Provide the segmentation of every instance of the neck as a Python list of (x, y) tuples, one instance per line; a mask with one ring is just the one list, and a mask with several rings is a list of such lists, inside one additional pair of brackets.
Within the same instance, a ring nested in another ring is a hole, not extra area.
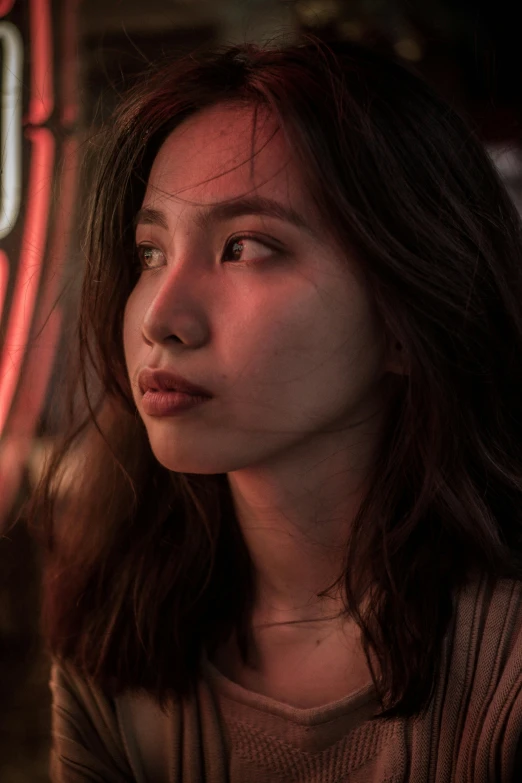
[(270, 627), (284, 625), (292, 625), (299, 624), (323, 622), (332, 620), (340, 617), (345, 614), (344, 610), (330, 616), (305, 619), (291, 620), (257, 624), (253, 625), (253, 630)]
[[(245, 513), (238, 514), (242, 535), (253, 563), (256, 589), (254, 604), (254, 617), (257, 625), (313, 622), (336, 616), (344, 609), (341, 590), (335, 583), (342, 577), (344, 570), (344, 561), (351, 523), (360, 503), (360, 496), (353, 493), (344, 504), (344, 513), (332, 510), (332, 518), (309, 519), (306, 528), (303, 519), (305, 515), (304, 502), (292, 513), (288, 507), (279, 514), (265, 514), (262, 509), (257, 509), (257, 514), (245, 511), (240, 498), (236, 505)], [(299, 514), (299, 522), (292, 519)]]

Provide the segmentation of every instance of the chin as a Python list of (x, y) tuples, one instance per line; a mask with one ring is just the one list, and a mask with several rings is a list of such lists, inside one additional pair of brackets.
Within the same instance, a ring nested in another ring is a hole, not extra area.
[(147, 422), (146, 427), (150, 446), (154, 456), (161, 465), (171, 472), (207, 475), (226, 474), (263, 464), (274, 452), (268, 450), (265, 443), (253, 445), (250, 438), (246, 439), (237, 433), (202, 430), (196, 434), (187, 432), (180, 433), (177, 428), (171, 429), (162, 421), (159, 426)]
[(160, 464), (171, 472), (207, 475), (212, 475), (223, 472), (220, 468), (208, 460), (203, 459), (200, 455), (195, 454), (179, 453), (173, 453), (172, 449), (152, 448), (153, 453), (156, 459)]
[(186, 440), (183, 444), (175, 445), (174, 437), (166, 438), (153, 437), (149, 436), (149, 442), (154, 456), (161, 465), (170, 471), (178, 473), (185, 473), (207, 475), (211, 475), (228, 472), (228, 467), (218, 455), (209, 454), (209, 450), (205, 448), (205, 444), (199, 444), (193, 440), (187, 444)]

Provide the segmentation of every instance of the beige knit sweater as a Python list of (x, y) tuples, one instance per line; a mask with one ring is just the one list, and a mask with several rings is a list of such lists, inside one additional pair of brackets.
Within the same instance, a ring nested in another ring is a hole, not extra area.
[(445, 641), (443, 659), (436, 694), (426, 712), (415, 719), (372, 723), (367, 719), (378, 710), (373, 685), (321, 708), (298, 709), (248, 691), (224, 677), (205, 659), (204, 674), (192, 698), (177, 705), (167, 717), (150, 698), (128, 693), (113, 702), (69, 671), (53, 664), (50, 683), (53, 696), (53, 746), (50, 763), (52, 783), (120, 782), (157, 783), (341, 783), (522, 783), (522, 583), (502, 580), (489, 596), (482, 580), (470, 584), (459, 596), (454, 619)]

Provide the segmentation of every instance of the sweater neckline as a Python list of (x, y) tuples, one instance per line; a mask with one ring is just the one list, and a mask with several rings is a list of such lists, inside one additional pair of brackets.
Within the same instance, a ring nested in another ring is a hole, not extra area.
[(207, 676), (220, 694), (231, 700), (263, 712), (269, 713), (303, 725), (314, 725), (334, 720), (365, 705), (374, 700), (378, 703), (376, 699), (376, 692), (373, 682), (357, 690), (340, 699), (317, 707), (307, 708), (300, 708), (250, 690), (226, 677), (208, 658), (203, 652), (202, 661), (202, 666)]

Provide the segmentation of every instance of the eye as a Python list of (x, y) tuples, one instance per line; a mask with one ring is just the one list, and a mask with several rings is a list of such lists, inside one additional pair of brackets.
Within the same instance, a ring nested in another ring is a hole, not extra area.
[(164, 254), (156, 247), (149, 245), (139, 245), (136, 249), (139, 262), (140, 265), (143, 270), (148, 270), (158, 268), (164, 264)]
[(251, 261), (255, 261), (261, 258), (273, 255), (275, 251), (268, 247), (266, 243), (257, 238), (245, 235), (229, 238), (226, 244), (223, 253), (223, 260), (228, 261), (242, 261), (247, 263)]

